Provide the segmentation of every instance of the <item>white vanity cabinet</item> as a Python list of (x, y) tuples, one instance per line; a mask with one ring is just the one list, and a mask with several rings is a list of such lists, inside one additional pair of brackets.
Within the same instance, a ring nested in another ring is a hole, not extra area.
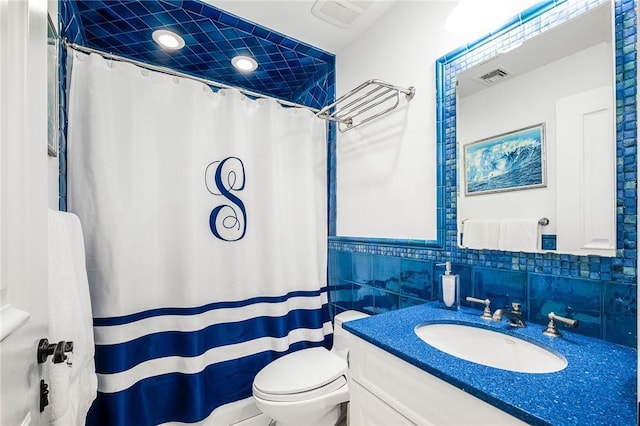
[(350, 426), (370, 425), (374, 426), (393, 425), (526, 425), (522, 421), (420, 369), (381, 349), (355, 336), (349, 335), (349, 379), (350, 395), (349, 422)]

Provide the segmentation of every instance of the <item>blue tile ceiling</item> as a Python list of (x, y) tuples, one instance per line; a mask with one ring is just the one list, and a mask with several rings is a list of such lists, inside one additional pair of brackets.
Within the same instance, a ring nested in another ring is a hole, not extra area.
[[(200, 1), (194, 0), (146, 0), (142, 1), (112, 0), (78, 1), (60, 0), (62, 36), (77, 44), (155, 65), (167, 67), (178, 71), (320, 109), (332, 99), (335, 56), (329, 53), (266, 28), (247, 21)], [(186, 45), (182, 50), (171, 52), (162, 49), (152, 40), (151, 33), (157, 29), (167, 29), (179, 34), (184, 38)], [(253, 56), (259, 64), (258, 69), (252, 73), (243, 74), (231, 66), (231, 58), (237, 55)]]

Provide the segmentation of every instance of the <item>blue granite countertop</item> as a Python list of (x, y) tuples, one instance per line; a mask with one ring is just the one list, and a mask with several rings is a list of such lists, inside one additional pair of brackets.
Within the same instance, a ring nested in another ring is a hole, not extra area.
[[(564, 334), (560, 339), (542, 335), (543, 326), (528, 323), (526, 328), (510, 328), (504, 319), (501, 323), (481, 319), (479, 310), (463, 308), (459, 311), (441, 310), (435, 302), (425, 304), (348, 322), (343, 325), (346, 330), (423, 370), (461, 389), (530, 424), (539, 425), (637, 425), (637, 353), (635, 349), (572, 333), (559, 324), (559, 330)], [(469, 324), (500, 331), (540, 345), (564, 356), (569, 365), (559, 372), (543, 374), (518, 373), (485, 366), (451, 356), (423, 342), (414, 332), (416, 325), (440, 322)]]

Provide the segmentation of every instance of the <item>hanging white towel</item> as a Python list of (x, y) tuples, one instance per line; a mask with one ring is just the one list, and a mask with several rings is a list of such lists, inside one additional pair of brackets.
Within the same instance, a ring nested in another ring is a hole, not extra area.
[(498, 245), (498, 249), (506, 251), (531, 252), (538, 252), (540, 239), (538, 219), (510, 219), (500, 221), (500, 227)]
[[(70, 358), (72, 362), (71, 368), (66, 363), (50, 364), (49, 409), (50, 419), (52, 426), (61, 426), (84, 425), (87, 412), (96, 396), (97, 388), (97, 378), (95, 373), (93, 323), (85, 261), (85, 255), (82, 231), (79, 219), (74, 214), (49, 210), (48, 231), (49, 279), (48, 277), (50, 344), (62, 341), (73, 341), (74, 348)], [(51, 363), (51, 357), (47, 362)]]
[(472, 249), (498, 249), (498, 239), (500, 227), (500, 220), (480, 219), (468, 219), (464, 221), (463, 236), (462, 243), (464, 247)]

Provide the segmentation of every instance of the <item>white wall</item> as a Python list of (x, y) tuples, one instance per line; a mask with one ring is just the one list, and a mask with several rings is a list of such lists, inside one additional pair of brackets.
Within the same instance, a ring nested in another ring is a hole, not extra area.
[(464, 174), (459, 166), (459, 177), (458, 220), (483, 218), (502, 219), (522, 217), (548, 217), (551, 221), (549, 226), (545, 227), (544, 233), (556, 234), (556, 194), (557, 180), (570, 171), (563, 168), (558, 170), (556, 152), (556, 102), (560, 99), (598, 87), (611, 86), (613, 79), (611, 62), (612, 48), (609, 43), (601, 43), (590, 48), (508, 80), (459, 100), (457, 121), (458, 149), (460, 156), (465, 144), (539, 123), (546, 123), (547, 187), (502, 193), (487, 194), (464, 197)]
[(461, 39), (445, 32), (443, 24), (456, 3), (440, 2), (399, 2), (359, 38), (336, 55), (337, 97), (370, 79), (379, 79), (403, 87), (415, 86), (416, 90), (415, 98), (407, 103), (402, 96), (400, 107), (389, 114), (338, 136), (337, 151), (337, 235), (367, 237), (425, 239), (436, 239), (436, 234), (435, 81), (435, 60), (464, 43)]

